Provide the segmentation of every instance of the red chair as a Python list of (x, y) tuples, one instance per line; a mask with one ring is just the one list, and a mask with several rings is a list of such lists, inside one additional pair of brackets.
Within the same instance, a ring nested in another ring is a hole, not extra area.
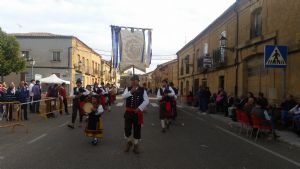
[(241, 117), (242, 123), (244, 127), (247, 131), (247, 137), (248, 135), (248, 134), (251, 128), (252, 128), (250, 122), (250, 118), (247, 113), (247, 112), (242, 111), (241, 113)]
[(236, 112), (236, 116), (237, 120), (241, 125), (241, 127), (239, 133), (241, 134), (243, 128), (245, 128), (247, 131), (247, 135), (248, 137), (248, 133), (251, 127), (250, 123), (250, 119), (247, 113), (240, 109), (237, 109)]
[(273, 128), (271, 122), (268, 120), (263, 120), (259, 119), (256, 117), (256, 113), (252, 113), (252, 115), (251, 116), (253, 125), (251, 126), (253, 127), (251, 132), (251, 136), (253, 132), (254, 127), (256, 129), (258, 129), (255, 140), (256, 141), (258, 137), (260, 131), (263, 130), (272, 130)]

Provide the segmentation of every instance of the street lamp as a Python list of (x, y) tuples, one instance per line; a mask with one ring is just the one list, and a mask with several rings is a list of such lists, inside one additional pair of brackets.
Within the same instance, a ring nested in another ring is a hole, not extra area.
[(220, 41), (220, 49), (224, 49), (225, 51), (225, 49), (230, 51), (233, 52), (235, 51), (235, 48), (233, 47), (226, 47), (227, 41), (228, 41), (226, 37), (225, 36), (221, 36)]
[(34, 66), (36, 61), (32, 58), (31, 58), (28, 60), (31, 66), (31, 79), (33, 79), (33, 66)]

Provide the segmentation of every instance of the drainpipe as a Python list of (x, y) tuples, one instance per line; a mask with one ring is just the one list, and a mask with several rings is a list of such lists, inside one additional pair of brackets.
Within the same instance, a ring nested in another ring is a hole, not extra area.
[(74, 63), (72, 61), (72, 48), (74, 47), (68, 47), (68, 67), (70, 84), (68, 87), (68, 90), (71, 94), (72, 84), (72, 73), (73, 69), (72, 68), (72, 64), (70, 63)]
[(236, 5), (234, 10), (236, 14), (236, 28), (235, 45), (235, 77), (236, 75), (235, 80), (235, 85), (234, 90), (235, 96), (237, 99), (238, 95), (238, 76), (239, 62), (238, 58), (239, 56), (238, 51), (239, 53), (238, 49), (239, 33), (239, 19), (238, 8), (238, 4), (239, 0), (236, 0)]

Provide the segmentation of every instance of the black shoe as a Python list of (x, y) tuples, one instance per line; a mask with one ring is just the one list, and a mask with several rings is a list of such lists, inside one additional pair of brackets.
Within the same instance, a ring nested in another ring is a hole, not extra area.
[(74, 124), (69, 124), (68, 127), (72, 129), (74, 129)]
[(133, 151), (135, 154), (139, 154), (140, 153), (138, 144), (135, 144), (133, 150)]
[(166, 129), (164, 127), (162, 130), (162, 133), (165, 133), (166, 131)]
[(131, 141), (128, 141), (124, 150), (124, 152), (129, 152), (129, 151), (132, 146), (133, 145)]

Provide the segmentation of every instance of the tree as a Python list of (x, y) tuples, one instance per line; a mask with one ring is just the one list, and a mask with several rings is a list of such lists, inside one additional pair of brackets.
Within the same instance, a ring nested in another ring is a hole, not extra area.
[(10, 35), (9, 35), (1, 30), (1, 27), (0, 30), (0, 71), (1, 81), (3, 81), (3, 77), (8, 75), (11, 73), (18, 73), (24, 70), (26, 62), (24, 58), (20, 57), (20, 48), (19, 44), (14, 36)]

